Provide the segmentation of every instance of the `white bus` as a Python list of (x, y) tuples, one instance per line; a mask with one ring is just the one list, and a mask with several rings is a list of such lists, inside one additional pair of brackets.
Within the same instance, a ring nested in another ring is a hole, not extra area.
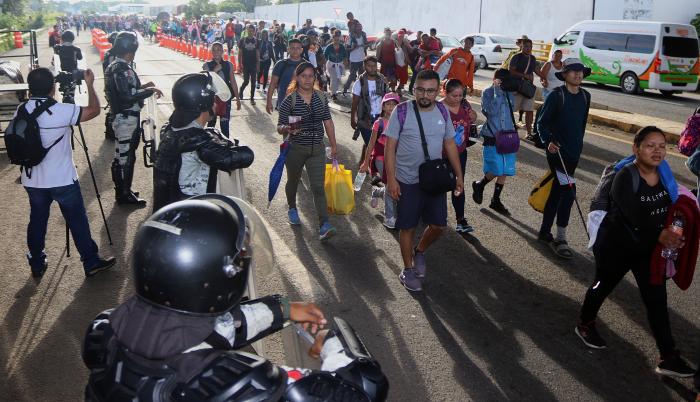
[(562, 50), (563, 58), (578, 57), (592, 72), (586, 80), (602, 84), (619, 85), (624, 93), (640, 93), (645, 89), (657, 89), (666, 97), (682, 91), (694, 91), (698, 86), (698, 78), (700, 71), (698, 36), (695, 28), (691, 25), (659, 22), (590, 20), (580, 22), (574, 25), (558, 38), (554, 40), (550, 55), (556, 50)]

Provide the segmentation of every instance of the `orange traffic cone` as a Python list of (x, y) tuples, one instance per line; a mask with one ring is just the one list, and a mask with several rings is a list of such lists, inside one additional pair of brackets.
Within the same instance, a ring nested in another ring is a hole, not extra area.
[(197, 46), (193, 44), (191, 48), (191, 57), (196, 58), (194, 59), (198, 58), (197, 51)]
[(228, 61), (229, 59), (228, 53), (226, 52), (224, 52), (223, 55), (223, 59), (224, 61)]
[(191, 54), (191, 44), (188, 40), (187, 43), (187, 45), (186, 54), (189, 55)]

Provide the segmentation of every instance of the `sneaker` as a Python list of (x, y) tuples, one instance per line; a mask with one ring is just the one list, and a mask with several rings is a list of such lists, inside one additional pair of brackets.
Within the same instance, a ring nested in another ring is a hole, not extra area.
[(416, 248), (414, 248), (414, 254), (413, 259), (416, 277), (422, 279), (426, 278), (426, 263), (425, 256), (424, 252), (418, 252)]
[(31, 274), (33, 278), (41, 278), (47, 269), (48, 267), (48, 263), (46, 259), (45, 258), (43, 265), (37, 270), (36, 271), (33, 267), (31, 270)]
[(575, 327), (575, 332), (585, 345), (591, 348), (598, 349), (604, 349), (608, 347), (605, 341), (599, 334), (595, 326), (595, 322), (588, 324), (580, 324)]
[(502, 203), (499, 199), (496, 199), (492, 200), (489, 206), (492, 209), (498, 213), (503, 215), (505, 216), (509, 216), (511, 215), (509, 211)]
[(251, 105), (255, 105), (256, 104), (254, 98), (251, 97), (250, 101)]
[(459, 233), (470, 233), (474, 231), (473, 227), (470, 225), (466, 219), (462, 219), (457, 222), (455, 230)]
[(328, 222), (326, 220), (321, 226), (319, 230), (319, 240), (324, 241), (330, 238), (336, 233), (336, 229)]
[(258, 83), (256, 83), (256, 89), (260, 89), (260, 84)]
[(681, 356), (677, 354), (674, 356), (661, 361), (655, 369), (655, 373), (662, 375), (667, 376), (684, 378), (691, 377), (695, 374), (695, 369), (691, 368), (684, 360)]
[(381, 187), (373, 187), (372, 192), (370, 204), (372, 208), (377, 208), (379, 201), (384, 195), (385, 188)]
[(472, 181), (472, 186), (473, 192), (472, 197), (475, 203), (480, 205), (483, 201), (483, 195), (484, 189), (478, 182), (474, 181), (473, 183)]
[(391, 229), (395, 229), (396, 222), (396, 218), (388, 218), (384, 220), (383, 224), (386, 228)]
[(382, 181), (382, 177), (381, 176), (377, 174), (378, 175), (374, 175), (371, 180), (371, 185), (374, 186), (380, 186)]
[(403, 269), (399, 277), (400, 281), (405, 288), (410, 291), (422, 291), (422, 284), (421, 280), (417, 278), (416, 274), (415, 269), (409, 268), (407, 269)]
[(289, 223), (292, 225), (301, 225), (301, 223), (298, 212), (296, 208), (292, 208), (288, 210), (288, 215)]
[(533, 143), (536, 142), (536, 137), (532, 134), (527, 134), (525, 138), (526, 141), (533, 142)]
[(107, 270), (111, 268), (115, 265), (116, 261), (116, 257), (109, 257), (105, 259), (99, 258), (97, 263), (93, 266), (91, 268), (85, 269), (85, 277), (91, 277), (95, 275), (100, 272)]

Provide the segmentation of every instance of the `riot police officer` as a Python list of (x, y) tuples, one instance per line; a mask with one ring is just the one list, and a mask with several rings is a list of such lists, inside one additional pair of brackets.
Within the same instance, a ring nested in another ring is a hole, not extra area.
[(380, 367), (351, 328), (336, 318), (331, 329), (319, 331), (310, 354), (323, 357), (322, 370), (316, 371), (275, 366), (264, 358), (236, 350), (279, 330), (289, 321), (319, 327), (328, 324), (325, 316), (315, 305), (307, 303), (290, 303), (287, 298), (277, 295), (241, 302), (251, 270), (269, 269), (273, 263), (271, 242), (261, 218), (250, 205), (241, 200), (216, 194), (207, 194), (174, 203), (156, 212), (139, 229), (135, 237), (132, 264), (135, 295), (114, 309), (103, 312), (89, 325), (82, 352), (83, 361), (91, 371), (85, 393), (87, 401), (242, 401), (384, 401), (387, 395), (388, 383)]
[(118, 34), (111, 52), (116, 58), (109, 66), (105, 74), (105, 89), (110, 105), (110, 112), (113, 117), (112, 125), (117, 141), (115, 156), (111, 169), (115, 186), (116, 200), (118, 204), (129, 204), (145, 206), (146, 201), (139, 198), (137, 193), (132, 192), (131, 188), (136, 158), (136, 153), (140, 140), (140, 111), (144, 104), (144, 100), (154, 94), (160, 97), (162, 93), (152, 82), (142, 85), (131, 64), (138, 48), (137, 36), (133, 33), (124, 31)]
[[(105, 139), (114, 141), (116, 139), (112, 125), (113, 120), (112, 115), (109, 110), (109, 103), (106, 107), (107, 111), (105, 114)], [(112, 54), (111, 49), (105, 52), (102, 64), (103, 69), (103, 73), (106, 73), (107, 67), (117, 58)], [(116, 38), (119, 32), (112, 32), (108, 37), (109, 43), (113, 46)], [(109, 101), (109, 96), (106, 95), (107, 101)], [(106, 92), (106, 85), (105, 90)]]
[(218, 170), (229, 172), (235, 169), (246, 168), (252, 164), (254, 157), (252, 150), (226, 138), (214, 127), (204, 127), (213, 115), (214, 102), (218, 90), (222, 101), (228, 101), (230, 94), (228, 87), (218, 75), (205, 72), (185, 75), (177, 80), (172, 89), (172, 96), (174, 110), (167, 123), (162, 129), (154, 167), (154, 211), (170, 203), (192, 196), (216, 191), (216, 178)]

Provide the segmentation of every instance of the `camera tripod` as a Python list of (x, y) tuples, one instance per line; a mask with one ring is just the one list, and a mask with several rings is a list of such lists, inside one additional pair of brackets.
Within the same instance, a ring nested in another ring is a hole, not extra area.
[[(80, 137), (78, 141), (84, 152), (95, 191), (96, 196), (106, 232), (110, 245), (113, 245), (111, 235), (104, 211), (99, 190), (96, 181), (86, 142), (81, 124), (79, 121), (77, 125)], [(74, 100), (75, 82), (70, 85), (65, 86), (63, 85), (59, 86), (59, 90), (62, 95), (62, 102), (74, 104)], [(66, 255), (70, 257), (70, 234), (68, 225), (66, 222)], [(71, 145), (72, 149), (75, 149), (75, 137), (74, 129), (71, 125)]]

